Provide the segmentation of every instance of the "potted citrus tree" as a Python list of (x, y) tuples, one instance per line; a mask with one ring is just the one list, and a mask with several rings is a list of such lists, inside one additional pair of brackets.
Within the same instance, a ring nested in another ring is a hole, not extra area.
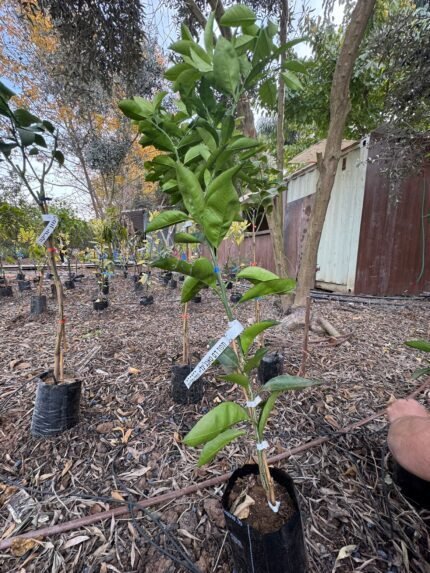
[[(145, 164), (152, 181), (157, 181), (170, 200), (171, 209), (160, 213), (148, 226), (147, 231), (158, 231), (191, 220), (199, 232), (190, 234), (189, 241), (202, 243), (205, 254), (192, 263), (169, 256), (154, 262), (154, 266), (186, 276), (181, 293), (181, 302), (186, 303), (204, 288), (210, 288), (220, 299), (229, 323), (229, 329), (184, 381), (189, 389), (219, 353), (230, 370), (222, 379), (238, 386), (238, 400), (221, 403), (199, 420), (182, 441), (193, 448), (203, 447), (197, 462), (199, 466), (210, 463), (224, 447), (248, 433), (253, 437), (253, 450), (258, 464), (241, 467), (234, 472), (227, 486), (223, 499), (237, 570), (242, 573), (249, 571), (299, 573), (305, 570), (306, 562), (300, 515), (292, 481), (283, 470), (269, 467), (267, 460), (268, 443), (264, 436), (267, 421), (278, 397), (284, 392), (303, 389), (315, 385), (314, 381), (286, 375), (275, 377), (261, 387), (255, 384), (254, 370), (258, 366), (267, 349), (252, 350), (255, 337), (276, 323), (264, 319), (244, 329), (237, 319), (228, 299), (226, 284), (221, 276), (218, 258), (219, 249), (233, 222), (242, 220), (240, 196), (248, 191), (257, 192), (263, 191), (259, 168), (255, 162), (263, 148), (258, 140), (243, 135), (240, 130), (239, 105), (251, 92), (277, 89), (273, 76), (279, 73), (278, 55), (289, 47), (276, 45), (277, 26), (271, 22), (259, 27), (255, 13), (244, 5), (236, 5), (227, 9), (220, 23), (231, 31), (229, 39), (214, 35), (214, 13), (209, 17), (202, 44), (195, 42), (187, 27), (182, 26), (182, 38), (171, 46), (178, 62), (166, 72), (166, 78), (173, 82), (173, 90), (179, 93), (178, 109), (172, 112), (163, 102), (166, 93), (160, 93), (151, 101), (136, 97), (119, 103), (122, 111), (135, 122), (141, 135), (140, 145), (152, 145), (163, 153)], [(240, 304), (260, 297), (290, 292), (296, 286), (292, 279), (277, 276), (261, 267), (250, 266), (240, 272), (252, 285), (241, 297)], [(284, 73), (291, 79), (293, 64), (287, 60)]]
[(45, 245), (50, 269), (56, 286), (57, 304), (56, 333), (53, 352), (53, 366), (50, 376), (38, 382), (35, 405), (32, 421), (32, 434), (38, 436), (50, 436), (60, 433), (76, 424), (78, 420), (81, 389), (81, 381), (76, 380), (65, 372), (64, 357), (65, 329), (64, 296), (56, 262), (56, 250), (53, 233), (59, 218), (49, 212), (49, 198), (45, 192), (48, 178), (55, 164), (62, 166), (64, 162), (64, 155), (58, 148), (59, 133), (50, 122), (39, 118), (26, 109), (11, 105), (11, 99), (15, 94), (4, 84), (0, 82), (0, 112), (4, 120), (1, 125), (0, 140), (0, 157), (19, 178), (23, 185), (38, 207), (43, 220), (47, 225), (37, 240), (38, 244)]

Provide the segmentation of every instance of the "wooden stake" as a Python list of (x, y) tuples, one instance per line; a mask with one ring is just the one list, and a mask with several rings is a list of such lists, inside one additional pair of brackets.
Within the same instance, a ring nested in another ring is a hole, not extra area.
[(310, 312), (311, 300), (309, 295), (306, 300), (305, 323), (303, 346), (302, 358), (301, 365), (299, 371), (299, 376), (304, 376), (306, 371), (306, 364), (308, 353), (309, 328), (310, 324)]

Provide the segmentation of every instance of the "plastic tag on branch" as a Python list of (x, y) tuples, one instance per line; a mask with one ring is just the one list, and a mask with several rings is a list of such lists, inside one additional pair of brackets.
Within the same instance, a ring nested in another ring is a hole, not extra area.
[(43, 214), (42, 217), (43, 221), (48, 223), (36, 241), (38, 245), (42, 246), (52, 234), (58, 224), (59, 220), (57, 216), (52, 214)]
[(229, 322), (229, 329), (221, 339), (212, 346), (208, 353), (204, 356), (191, 373), (187, 377), (184, 381), (185, 384), (189, 389), (193, 383), (203, 375), (203, 374), (231, 343), (244, 329), (243, 325), (237, 320)]

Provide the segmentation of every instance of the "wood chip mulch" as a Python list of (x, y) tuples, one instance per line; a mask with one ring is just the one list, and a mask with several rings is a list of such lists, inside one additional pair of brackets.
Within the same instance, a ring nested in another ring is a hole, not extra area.
[[(4, 538), (116, 507), (117, 503), (153, 497), (227, 472), (250, 460), (243, 446), (233, 444), (208, 467), (195, 469), (198, 452), (183, 446), (180, 439), (203, 413), (224, 399), (241, 399), (239, 391), (227, 383), (215, 382), (216, 367), (207, 372), (203, 403), (184, 407), (173, 403), (170, 396), (171, 365), (182, 358), (180, 291), (162, 286), (155, 277), (151, 288), (156, 304), (143, 308), (130, 280), (117, 275), (112, 282), (109, 309), (99, 313), (92, 309), (96, 280), (88, 273), (74, 291), (66, 291), (67, 345), (66, 365), (84, 381), (80, 424), (57, 438), (44, 439), (31, 438), (30, 427), (35, 391), (34, 376), (51, 367), (56, 307), (50, 298), (48, 314), (33, 318), (30, 314), (30, 293), (15, 290), (13, 299), (0, 299), (0, 537)], [(316, 389), (282, 396), (267, 428), (271, 456), (320, 436), (334, 436), (326, 443), (280, 463), (295, 479), (303, 514), (310, 572), (430, 573), (430, 512), (413, 508), (392, 481), (390, 457), (386, 447), (387, 424), (383, 416), (354, 432), (339, 437), (336, 431), (383, 408), (391, 396), (404, 397), (420, 384), (410, 374), (423, 363), (423, 355), (403, 345), (407, 339), (430, 338), (430, 302), (407, 300), (401, 306), (314, 301), (313, 308), (330, 320), (341, 333), (351, 335), (339, 346), (311, 332), (306, 376), (324, 381)], [(0, 571), (27, 573), (116, 573), (233, 572), (233, 567), (219, 502), (223, 487), (217, 487), (129, 516), (96, 524), (47, 539), (22, 541), (0, 554)], [(192, 361), (196, 362), (206, 352), (208, 341), (222, 336), (228, 324), (220, 303), (206, 290), (201, 304), (190, 304)], [(277, 329), (265, 338), (272, 348), (283, 352), (285, 370), (296, 374), (301, 362), (303, 329), (286, 334)], [(262, 317), (280, 318), (276, 301), (262, 301)], [(254, 306), (249, 303), (238, 309), (238, 317), (244, 325), (252, 321)], [(14, 519), (9, 507), (18, 494), (24, 506), (20, 519)], [(429, 407), (430, 390), (419, 396), (421, 402)]]

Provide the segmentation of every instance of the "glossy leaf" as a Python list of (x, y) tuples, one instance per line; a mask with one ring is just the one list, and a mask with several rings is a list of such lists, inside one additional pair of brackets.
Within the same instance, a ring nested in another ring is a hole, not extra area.
[(213, 60), (213, 73), (218, 87), (223, 91), (231, 95), (235, 95), (240, 81), (240, 66), (238, 57), (231, 43), (223, 37), (220, 37), (217, 42), (214, 53)]
[(152, 103), (148, 101), (143, 98), (135, 96), (133, 99), (128, 99), (120, 101), (118, 105), (122, 112), (128, 117), (135, 120), (140, 120), (145, 119), (151, 115), (153, 111)]
[(277, 399), (281, 392), (280, 391), (276, 391), (271, 393), (265, 402), (261, 404), (261, 409), (258, 424), (258, 428), (261, 436), (263, 434), (267, 421)]
[(264, 384), (263, 389), (273, 392), (274, 391), (281, 391), (302, 390), (312, 386), (320, 385), (320, 382), (296, 376), (285, 375), (281, 375), (273, 378)]
[(197, 157), (203, 157), (206, 161), (210, 156), (210, 151), (206, 145), (204, 144), (198, 144), (198, 145), (191, 147), (186, 153), (184, 159), (184, 164), (186, 164), (190, 162)]
[(53, 154), (53, 156), (60, 166), (63, 166), (65, 159), (65, 158), (62, 152), (58, 150), (56, 150)]
[(249, 419), (247, 411), (241, 406), (233, 402), (225, 402), (220, 404), (211, 410), (201, 418), (184, 438), (183, 441), (186, 445), (194, 447), (207, 442), (211, 440), (228, 428), (235, 424)]
[(210, 286), (214, 286), (216, 284), (217, 280), (212, 263), (205, 257), (201, 257), (195, 261), (192, 266), (192, 276)]
[(238, 4), (232, 6), (226, 10), (221, 18), (220, 23), (223, 26), (239, 27), (240, 26), (252, 25), (256, 20), (256, 15), (251, 9), (246, 6), (242, 4)]
[(278, 92), (277, 87), (273, 80), (269, 79), (264, 82), (260, 85), (259, 93), (260, 99), (263, 105), (268, 107), (269, 109), (273, 109), (276, 107), (277, 103)]
[(297, 91), (303, 89), (303, 85), (302, 84), (296, 75), (292, 72), (288, 70), (287, 70), (283, 72), (282, 71), (282, 76), (287, 87), (294, 91)]
[(232, 182), (232, 178), (242, 166), (238, 165), (226, 171), (217, 177), (212, 181), (207, 189), (204, 204), (204, 210), (202, 218), (202, 224), (206, 238), (213, 246), (218, 247), (221, 242), (227, 233), (236, 215), (240, 209), (240, 205), (238, 196)]
[(197, 465), (200, 467), (208, 463), (213, 460), (217, 453), (221, 450), (227, 445), (236, 439), (246, 433), (244, 430), (232, 429), (228, 429), (217, 436), (209, 442), (205, 444), (198, 461)]
[(430, 343), (429, 341), (421, 340), (411, 340), (404, 343), (409, 347), (413, 348), (426, 352), (430, 352)]
[(191, 57), (191, 61), (196, 68), (201, 72), (204, 73), (212, 71), (212, 64), (207, 62), (207, 61), (200, 56), (192, 46), (190, 51)]
[(277, 275), (266, 269), (256, 266), (250, 266), (242, 270), (237, 274), (238, 278), (243, 278), (248, 280), (254, 284), (256, 284), (260, 282), (278, 279), (280, 278)]
[(250, 373), (253, 369), (258, 367), (264, 355), (268, 352), (268, 348), (260, 348), (256, 351), (255, 355), (248, 360), (246, 361), (244, 369), (246, 373)]
[(214, 45), (214, 35), (213, 30), (215, 18), (215, 12), (211, 12), (206, 24), (204, 32), (204, 42), (205, 48), (208, 54), (212, 54)]
[(247, 149), (254, 148), (260, 145), (260, 144), (261, 143), (254, 139), (246, 137), (239, 137), (230, 144), (227, 148), (228, 150), (239, 151)]
[(297, 60), (289, 60), (284, 63), (283, 67), (288, 70), (298, 73), (306, 73), (307, 69), (305, 64)]
[(248, 377), (242, 374), (238, 373), (232, 373), (225, 375), (219, 376), (219, 378), (228, 382), (230, 382), (234, 384), (237, 384), (245, 388), (248, 388), (250, 383)]
[(181, 73), (192, 68), (191, 67), (190, 65), (184, 62), (181, 62), (174, 65), (168, 69), (166, 71), (164, 74), (165, 78), (170, 81), (174, 81), (178, 78)]
[(184, 204), (189, 214), (196, 221), (200, 223), (204, 209), (204, 199), (203, 192), (197, 177), (192, 171), (179, 162), (178, 162), (176, 167), (179, 190), (182, 196)]
[(192, 272), (192, 265), (188, 262), (177, 259), (174, 257), (164, 257), (166, 258), (159, 259), (151, 263), (151, 266), (174, 272), (178, 272), (187, 276), (191, 276)]
[(285, 294), (290, 292), (295, 289), (296, 283), (293, 279), (276, 279), (262, 282), (254, 286), (246, 292), (245, 292), (239, 302), (241, 303), (260, 297), (268, 295), (279, 294)]
[(174, 241), (175, 243), (188, 244), (192, 244), (201, 243), (202, 241), (201, 239), (194, 235), (183, 232), (179, 232), (181, 233), (176, 233), (174, 236)]
[(149, 222), (145, 230), (145, 232), (149, 233), (158, 230), (163, 229), (172, 225), (186, 221), (188, 218), (187, 214), (177, 210), (171, 210), (162, 212)]
[(205, 286), (204, 283), (195, 278), (191, 276), (185, 278), (181, 291), (181, 303), (185, 303), (190, 301), (193, 297), (197, 295), (200, 290)]
[(40, 119), (36, 116), (32, 114), (27, 110), (23, 108), (19, 108), (14, 111), (14, 115), (18, 125), (22, 127), (27, 127), (35, 123), (40, 123)]
[(19, 134), (22, 145), (25, 147), (33, 144), (35, 140), (35, 133), (32, 131), (28, 129), (22, 128), (17, 128), (17, 130)]
[(258, 335), (265, 330), (279, 323), (277, 321), (270, 320), (258, 322), (248, 327), (244, 330), (240, 336), (240, 340), (242, 349), (245, 354), (247, 353), (253, 342)]
[[(231, 347), (227, 347), (221, 355), (217, 359), (215, 362), (220, 364), (225, 372), (228, 374), (231, 373), (239, 368), (239, 365), (237, 357), (234, 351)], [(211, 346), (213, 346), (214, 342)]]

